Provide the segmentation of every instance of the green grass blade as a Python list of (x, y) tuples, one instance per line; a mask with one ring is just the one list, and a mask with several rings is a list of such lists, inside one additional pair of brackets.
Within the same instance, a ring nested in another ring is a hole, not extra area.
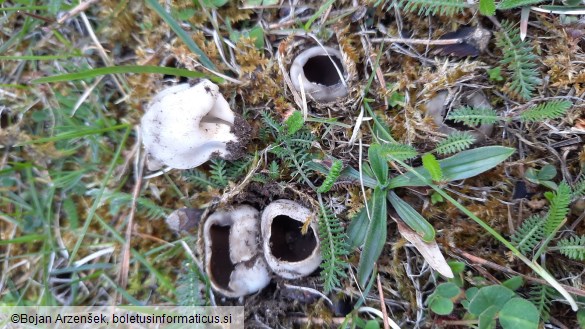
[(422, 237), (423, 241), (430, 242), (434, 240), (435, 236), (435, 231), (432, 225), (413, 208), (406, 202), (398, 197), (392, 190), (388, 194), (388, 199), (398, 214), (401, 219), (413, 230)]
[(123, 129), (128, 129), (130, 126), (127, 124), (123, 124), (105, 128), (93, 128), (83, 129), (75, 131), (65, 132), (52, 137), (40, 138), (32, 140), (22, 142), (15, 145), (16, 146), (21, 146), (35, 144), (39, 144), (71, 139), (75, 138), (79, 138), (90, 135), (99, 134), (112, 131)]
[[(445, 159), (439, 160), (443, 174), (443, 181), (447, 182), (469, 178), (477, 175), (493, 168), (505, 160), (516, 151), (514, 148), (499, 146), (487, 146), (460, 152), (455, 155)], [(408, 186), (427, 186), (426, 181), (419, 179), (418, 175), (424, 176), (428, 181), (432, 181), (429, 171), (423, 167), (418, 167), (413, 170), (417, 173), (410, 171), (391, 180), (390, 179), (389, 188), (403, 187)]]
[(321, 6), (309, 19), (304, 26), (305, 31), (308, 31), (311, 27), (312, 23), (318, 18), (322, 16), (322, 14), (336, 1), (334, 0), (329, 0)]
[(360, 286), (365, 287), (369, 277), (373, 270), (374, 266), (382, 251), (386, 242), (387, 234), (387, 211), (386, 192), (378, 186), (374, 190), (370, 221), (368, 228), (362, 253), (360, 257), (358, 268), (358, 279)]
[(116, 169), (117, 162), (120, 157), (131, 131), (131, 128), (128, 126), (126, 130), (114, 155), (107, 172), (103, 180), (103, 182), (90, 209), (87, 217), (78, 239), (75, 244), (71, 252), (69, 262), (69, 266), (74, 261), (76, 256), (87, 233), (90, 225), (96, 213), (97, 209), (100, 205), (102, 200), (102, 197), (109, 181), (113, 174), (115, 167)]
[(111, 74), (135, 73), (160, 74), (171, 75), (192, 78), (208, 78), (213, 81), (218, 83), (223, 82), (223, 79), (213, 76), (209, 76), (204, 73), (192, 71), (185, 69), (168, 67), (152, 66), (129, 65), (127, 66), (117, 66), (96, 68), (79, 72), (65, 74), (41, 78), (32, 81), (33, 84), (59, 82), (92, 78), (99, 76)]
[(205, 54), (197, 45), (187, 33), (186, 31), (182, 29), (176, 21), (172, 18), (170, 14), (165, 11), (163, 7), (159, 4), (157, 0), (146, 0), (146, 2), (150, 7), (154, 9), (157, 14), (164, 20), (177, 35), (187, 46), (192, 52), (198, 55), (201, 62), (206, 68), (216, 71), (218, 70), (215, 66)]

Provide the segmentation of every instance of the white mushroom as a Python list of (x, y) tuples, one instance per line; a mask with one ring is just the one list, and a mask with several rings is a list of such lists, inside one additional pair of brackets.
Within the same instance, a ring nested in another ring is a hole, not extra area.
[(344, 82), (347, 78), (347, 74), (342, 59), (342, 55), (338, 50), (328, 47), (315, 46), (301, 52), (294, 60), (290, 69), (290, 76), (294, 87), (299, 93), (303, 89), (306, 94), (311, 98), (319, 102), (326, 103), (332, 102), (348, 94), (347, 86)]
[[(261, 226), (263, 241), (264, 256), (268, 264), (274, 273), (286, 279), (296, 279), (310, 274), (318, 268), (321, 262), (320, 243), (314, 214), (307, 208), (290, 200), (281, 199), (272, 202), (264, 209), (261, 218)], [(303, 225), (306, 221), (310, 221), (308, 231), (303, 235), (301, 231)]]
[(242, 205), (228, 211), (217, 211), (209, 216), (205, 222), (203, 229), (205, 256), (205, 269), (209, 277), (213, 289), (228, 297), (239, 297), (256, 292), (267, 286), (270, 281), (270, 273), (267, 265), (261, 254), (261, 249), (259, 245), (259, 212), (250, 206)]
[(160, 92), (154, 97), (141, 121), (142, 136), (145, 149), (150, 154), (149, 169), (154, 170), (164, 165), (172, 168), (185, 169), (196, 167), (207, 161), (214, 154), (224, 157), (229, 156), (228, 144), (238, 142), (238, 137), (232, 132), (235, 116), (224, 97), (220, 94), (218, 86), (207, 80), (201, 80), (196, 84), (182, 84), (167, 88)]

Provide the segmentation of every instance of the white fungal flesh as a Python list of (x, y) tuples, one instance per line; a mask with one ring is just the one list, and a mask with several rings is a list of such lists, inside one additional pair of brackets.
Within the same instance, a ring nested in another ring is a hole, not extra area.
[(195, 85), (185, 84), (170, 87), (158, 93), (153, 99), (142, 119), (141, 125), (144, 146), (153, 160), (153, 164), (159, 163), (172, 168), (185, 169), (196, 167), (207, 161), (214, 154), (224, 157), (229, 154), (226, 148), (228, 142), (237, 142), (237, 137), (230, 132), (234, 122), (234, 115), (225, 99), (219, 92), (218, 86), (207, 80), (202, 80)]
[[(242, 205), (230, 210), (217, 211), (210, 215), (205, 222), (203, 230), (205, 249), (205, 265), (206, 271), (209, 276), (212, 287), (217, 291), (228, 297), (241, 297), (258, 291), (267, 286), (270, 281), (270, 271), (262, 254), (262, 250), (258, 244), (260, 231), (259, 226), (259, 212), (251, 206)], [(219, 276), (223, 275), (220, 263), (223, 259), (217, 259), (218, 255), (213, 255), (213, 244), (222, 242), (214, 241), (211, 234), (212, 226), (229, 227), (229, 245), (218, 245), (217, 248), (229, 248), (229, 257), (233, 267), (232, 273), (224, 273), (230, 277), (227, 285), (221, 284), (213, 274), (219, 269)]]
[[(317, 234), (318, 230), (314, 215), (311, 210), (291, 200), (282, 199), (271, 202), (263, 211), (261, 218), (261, 228), (263, 243), (264, 256), (269, 266), (274, 273), (286, 279), (294, 279), (303, 277), (308, 275), (315, 271), (321, 263), (322, 258), (321, 256), (319, 239)], [(272, 225), (274, 225), (274, 219), (280, 216), (285, 216), (302, 224), (309, 220), (312, 231), (305, 234), (312, 234), (315, 240), (315, 247), (307, 258), (298, 261), (288, 261), (280, 259), (273, 254), (273, 247), (270, 242), (272, 234)]]
[(344, 81), (347, 77), (344, 66), (340, 65), (330, 72), (329, 71), (333, 66), (329, 66), (323, 68), (327, 72), (318, 72), (322, 75), (328, 74), (339, 75), (339, 82), (332, 85), (325, 85), (309, 81), (305, 74), (305, 66), (310, 59), (319, 56), (328, 56), (330, 60), (338, 59), (342, 63), (342, 56), (340, 52), (334, 48), (328, 47), (315, 46), (301, 52), (294, 60), (290, 69), (290, 75), (293, 86), (299, 92), (303, 91), (316, 101), (326, 103), (333, 102), (348, 95), (348, 90)]

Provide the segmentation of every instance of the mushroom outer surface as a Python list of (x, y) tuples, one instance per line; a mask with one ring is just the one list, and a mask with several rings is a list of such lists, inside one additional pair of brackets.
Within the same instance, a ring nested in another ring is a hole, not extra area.
[(213, 289), (228, 297), (241, 297), (259, 291), (268, 285), (270, 281), (270, 272), (266, 263), (261, 254), (261, 249), (259, 245), (259, 212), (251, 206), (242, 205), (230, 210), (216, 211), (208, 217), (204, 224), (203, 231), (205, 254), (205, 269), (209, 277)]
[(301, 91), (301, 82), (305, 93), (317, 102), (328, 103), (333, 102), (348, 95), (348, 89), (342, 80), (347, 80), (347, 72), (344, 66), (341, 53), (336, 49), (329, 47), (314, 46), (303, 51), (297, 55), (292, 64), (290, 70), (290, 78), (295, 89), (300, 93)]
[(235, 117), (227, 102), (219, 92), (219, 87), (208, 80), (202, 80), (193, 85), (187, 83), (174, 86), (164, 89), (155, 96), (149, 105), (141, 121), (143, 143), (152, 160), (152, 164), (165, 165), (172, 168), (185, 169), (196, 167), (207, 161), (214, 154), (224, 157), (230, 154), (226, 149), (228, 142), (237, 142), (237, 137), (231, 132)]
[[(311, 210), (291, 200), (282, 199), (271, 202), (263, 211), (261, 218), (261, 226), (263, 241), (264, 256), (269, 266), (274, 273), (286, 279), (294, 279), (306, 276), (315, 271), (321, 263), (320, 242), (318, 235), (318, 229), (315, 217)], [(308, 219), (310, 223), (308, 233), (302, 235), (301, 230), (302, 226)]]

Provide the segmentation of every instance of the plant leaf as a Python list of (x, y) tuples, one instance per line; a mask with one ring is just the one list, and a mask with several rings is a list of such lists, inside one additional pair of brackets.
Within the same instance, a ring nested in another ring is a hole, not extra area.
[(480, 289), (471, 300), (469, 306), (469, 312), (477, 316), (481, 314), (491, 306), (496, 306), (500, 310), (508, 300), (510, 300), (515, 294), (513, 291), (503, 286), (497, 285), (492, 285)]
[[(443, 180), (448, 182), (472, 177), (491, 169), (498, 165), (515, 152), (514, 148), (499, 146), (488, 146), (464, 151), (445, 159), (439, 160), (443, 174)], [(411, 172), (407, 172), (390, 180), (388, 188), (392, 188), (408, 186), (425, 186), (426, 183)], [(431, 181), (431, 176), (427, 169), (423, 167), (418, 167), (413, 169), (423, 176), (429, 181)]]
[(451, 268), (444, 257), (435, 241), (427, 242), (423, 241), (419, 234), (415, 232), (407, 226), (400, 220), (394, 216), (389, 216), (397, 223), (397, 227), (401, 235), (407, 240), (414, 245), (430, 266), (440, 274), (448, 278), (454, 278)]
[(534, 304), (527, 300), (522, 298), (517, 297), (509, 300), (502, 308), (499, 315), (499, 322), (504, 329), (514, 329), (518, 328), (527, 329), (537, 329), (539, 324), (539, 313)]
[(422, 156), (423, 167), (427, 169), (429, 171), (432, 181), (436, 182), (440, 182), (442, 179), (443, 174), (439, 163), (433, 154), (429, 153), (426, 154)]
[(386, 193), (381, 187), (377, 186), (374, 190), (373, 199), (372, 198), (371, 216), (361, 256), (359, 262), (357, 275), (359, 283), (362, 287), (366, 286), (369, 277), (372, 272), (375, 263), (378, 259), (386, 242), (387, 234), (387, 212)]
[[(348, 239), (350, 246), (355, 247), (359, 247), (363, 245), (368, 231), (369, 222), (365, 205), (357, 214), (352, 220), (347, 231)], [(372, 206), (370, 201), (370, 207)]]
[(383, 156), (382, 150), (382, 146), (378, 144), (372, 144), (368, 150), (368, 156), (371, 168), (378, 181), (381, 186), (386, 186), (388, 181), (388, 173), (389, 175), (388, 166), (388, 162), (385, 156)]
[(542, 121), (548, 119), (554, 119), (564, 117), (568, 109), (570, 109), (573, 104), (572, 102), (565, 100), (555, 100), (543, 103), (542, 103), (532, 107), (520, 114), (520, 119), (525, 122), (537, 122)]
[(150, 73), (170, 75), (192, 78), (208, 78), (215, 82), (223, 82), (223, 79), (208, 75), (204, 73), (177, 68), (168, 67), (152, 66), (129, 65), (125, 66), (119, 66), (103, 67), (76, 72), (40, 78), (32, 81), (35, 84), (67, 81), (91, 78), (98, 76), (111, 74), (134, 73)]
[(479, 329), (495, 329), (496, 327), (496, 315), (499, 309), (498, 307), (492, 305), (482, 312), (479, 317)]
[(388, 199), (398, 214), (401, 219), (412, 229), (418, 234), (422, 237), (423, 241), (430, 242), (434, 240), (435, 235), (435, 231), (432, 225), (407, 203), (400, 198), (391, 190), (388, 194)]
[(537, 4), (542, 2), (545, 0), (502, 0), (498, 5), (498, 9), (503, 10), (505, 10), (520, 7), (529, 6)]
[(480, 0), (479, 3), (479, 11), (482, 15), (487, 16), (491, 16), (495, 14), (496, 8), (494, 0)]
[(291, 135), (295, 133), (303, 127), (304, 121), (302, 113), (299, 111), (295, 111), (286, 119), (285, 124), (287, 128), (287, 135)]
[(192, 52), (196, 54), (203, 65), (209, 69), (214, 70), (218, 70), (215, 66), (202, 50), (196, 44), (191, 37), (172, 17), (158, 2), (157, 0), (146, 0), (147, 4), (154, 9), (154, 10), (169, 26), (177, 35), (187, 46)]
[(383, 154), (387, 157), (391, 157), (400, 160), (405, 160), (410, 159), (416, 157), (418, 153), (415, 148), (409, 145), (394, 143), (388, 143), (381, 146)]

